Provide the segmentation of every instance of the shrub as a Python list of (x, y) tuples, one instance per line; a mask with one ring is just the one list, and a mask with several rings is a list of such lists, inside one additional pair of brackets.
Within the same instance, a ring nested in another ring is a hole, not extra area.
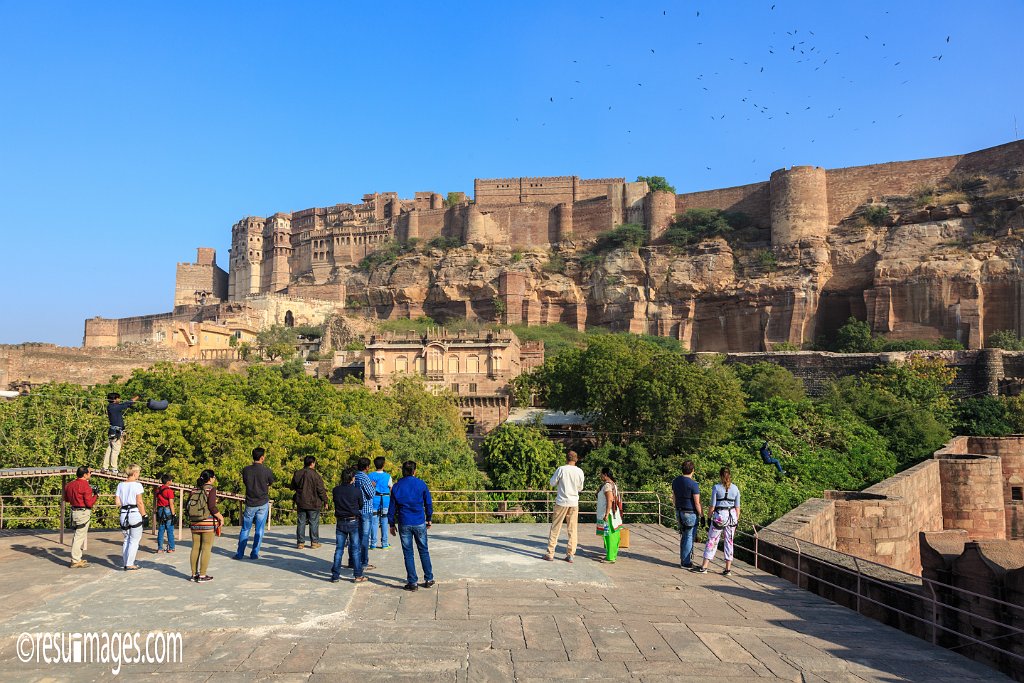
[(998, 398), (989, 396), (970, 398), (960, 401), (955, 411), (955, 428), (957, 433), (974, 436), (1005, 436), (1011, 434), (1013, 430), (1006, 403)]
[(427, 247), (433, 249), (438, 249), (444, 251), (460, 247), (464, 244), (461, 239), (456, 237), (449, 237), (439, 236), (432, 239), (427, 242)]
[(600, 234), (595, 249), (595, 253), (621, 248), (627, 248), (634, 249), (644, 244), (647, 237), (647, 230), (643, 225), (629, 223), (616, 226), (613, 230)]
[(1015, 332), (1011, 330), (999, 330), (990, 335), (986, 346), (990, 348), (998, 348), (1013, 351), (1020, 351), (1024, 350), (1024, 340)]
[(517, 249), (512, 252), (510, 259), (511, 263), (516, 263), (521, 262), (524, 256), (522, 250)]
[(864, 215), (866, 220), (872, 225), (878, 227), (885, 225), (890, 216), (889, 206), (883, 205), (870, 205), (865, 210)]
[(778, 261), (775, 254), (772, 250), (767, 249), (757, 251), (755, 255), (755, 259), (760, 267), (769, 272), (773, 272), (778, 267)]
[(380, 245), (379, 248), (362, 259), (358, 265), (359, 269), (370, 272), (383, 265), (395, 262), (403, 254), (409, 252), (408, 248), (395, 242), (388, 242)]
[(746, 215), (738, 212), (727, 212), (717, 209), (689, 209), (672, 223), (665, 234), (665, 238), (668, 243), (680, 247), (689, 245), (705, 239), (717, 237), (727, 237), (737, 230), (741, 230), (750, 226), (750, 221)]
[(542, 268), (545, 272), (552, 273), (565, 273), (565, 260), (558, 252), (551, 252), (548, 260)]

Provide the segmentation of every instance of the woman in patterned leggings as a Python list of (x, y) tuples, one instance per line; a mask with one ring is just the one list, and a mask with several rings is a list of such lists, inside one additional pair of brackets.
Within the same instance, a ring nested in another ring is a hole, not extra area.
[(712, 514), (708, 540), (703, 555), (702, 566), (694, 570), (699, 573), (706, 573), (709, 564), (715, 555), (720, 538), (724, 536), (725, 540), (724, 545), (725, 567), (722, 573), (727, 576), (731, 574), (731, 566), (733, 558), (735, 530), (740, 516), (740, 493), (736, 485), (732, 483), (730, 469), (723, 466), (720, 471), (720, 483), (715, 484), (712, 490), (711, 501)]

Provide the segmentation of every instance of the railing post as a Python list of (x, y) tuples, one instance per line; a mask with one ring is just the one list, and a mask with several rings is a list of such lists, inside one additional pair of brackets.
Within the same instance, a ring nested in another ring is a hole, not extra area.
[(859, 615), (861, 611), (861, 572), (858, 559), (856, 556), (852, 556), (857, 572), (857, 586), (856, 609)]
[(64, 534), (66, 506), (64, 495), (64, 490), (67, 483), (67, 476), (62, 474), (61, 481), (60, 514), (59, 528), (60, 544), (64, 546)]
[(179, 489), (179, 494), (178, 498), (179, 502), (179, 531), (179, 536), (183, 531), (183, 522), (184, 498), (183, 489)]
[(932, 635), (931, 639), (932, 643), (937, 645), (938, 624), (937, 623), (938, 616), (937, 601), (937, 597), (933, 583), (929, 580), (925, 579), (924, 581), (928, 586), (931, 594), (932, 602)]
[(3, 528), (4, 506), (3, 498), (4, 497), (0, 496), (0, 530), (4, 529)]
[(473, 519), (474, 523), (477, 523), (477, 491), (473, 491)]
[(757, 528), (756, 524), (753, 525), (753, 529), (755, 545), (755, 552), (754, 556), (755, 564), (755, 568), (759, 570), (759, 537)]
[(801, 581), (803, 573), (802, 570), (802, 553), (800, 544), (798, 539), (794, 539), (796, 543), (797, 549), (797, 565), (796, 569), (797, 577), (797, 581), (796, 585), (799, 587), (805, 587), (801, 585)]

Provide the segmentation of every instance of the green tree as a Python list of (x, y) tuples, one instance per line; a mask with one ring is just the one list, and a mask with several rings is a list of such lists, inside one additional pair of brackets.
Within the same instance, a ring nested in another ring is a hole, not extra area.
[(1012, 426), (1006, 403), (998, 398), (989, 396), (963, 399), (956, 404), (955, 424), (956, 433), (977, 436), (1005, 436), (1015, 432)]
[(863, 353), (877, 351), (878, 345), (872, 335), (871, 328), (867, 322), (858, 320), (851, 316), (844, 325), (837, 331), (832, 350), (843, 353)]
[(665, 177), (659, 176), (637, 176), (637, 182), (646, 182), (650, 191), (660, 191), (676, 193), (676, 189), (673, 185), (669, 184)]
[(272, 360), (279, 358), (291, 358), (296, 352), (297, 335), (294, 328), (279, 325), (275, 325), (258, 332), (256, 342), (257, 346), (267, 359)]
[(644, 244), (647, 238), (647, 230), (643, 225), (627, 223), (616, 226), (613, 230), (600, 234), (595, 248), (597, 252), (609, 251), (614, 249), (623, 248), (634, 249)]
[(493, 431), (484, 439), (481, 454), (494, 488), (512, 490), (547, 488), (548, 481), (555, 469), (564, 462), (564, 453), (560, 447), (548, 439), (544, 429), (537, 425), (523, 426), (506, 423)]
[(763, 362), (750, 365), (736, 364), (732, 366), (742, 384), (744, 392), (751, 402), (764, 402), (772, 398), (778, 398), (791, 401), (802, 401), (807, 395), (802, 381), (787, 369), (773, 363)]
[(836, 411), (848, 410), (857, 415), (884, 436), (901, 469), (928, 457), (950, 438), (953, 419), (953, 403), (947, 391), (956, 373), (940, 359), (927, 359), (915, 356), (907, 361), (887, 364), (858, 377), (846, 377), (833, 384), (826, 398)]

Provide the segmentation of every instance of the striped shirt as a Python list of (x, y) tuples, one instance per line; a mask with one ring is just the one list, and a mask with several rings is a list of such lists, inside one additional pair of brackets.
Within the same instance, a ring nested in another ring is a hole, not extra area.
[(355, 484), (361, 490), (362, 501), (361, 512), (363, 516), (367, 516), (372, 515), (375, 511), (376, 484), (373, 481), (365, 472), (357, 471), (355, 478)]

